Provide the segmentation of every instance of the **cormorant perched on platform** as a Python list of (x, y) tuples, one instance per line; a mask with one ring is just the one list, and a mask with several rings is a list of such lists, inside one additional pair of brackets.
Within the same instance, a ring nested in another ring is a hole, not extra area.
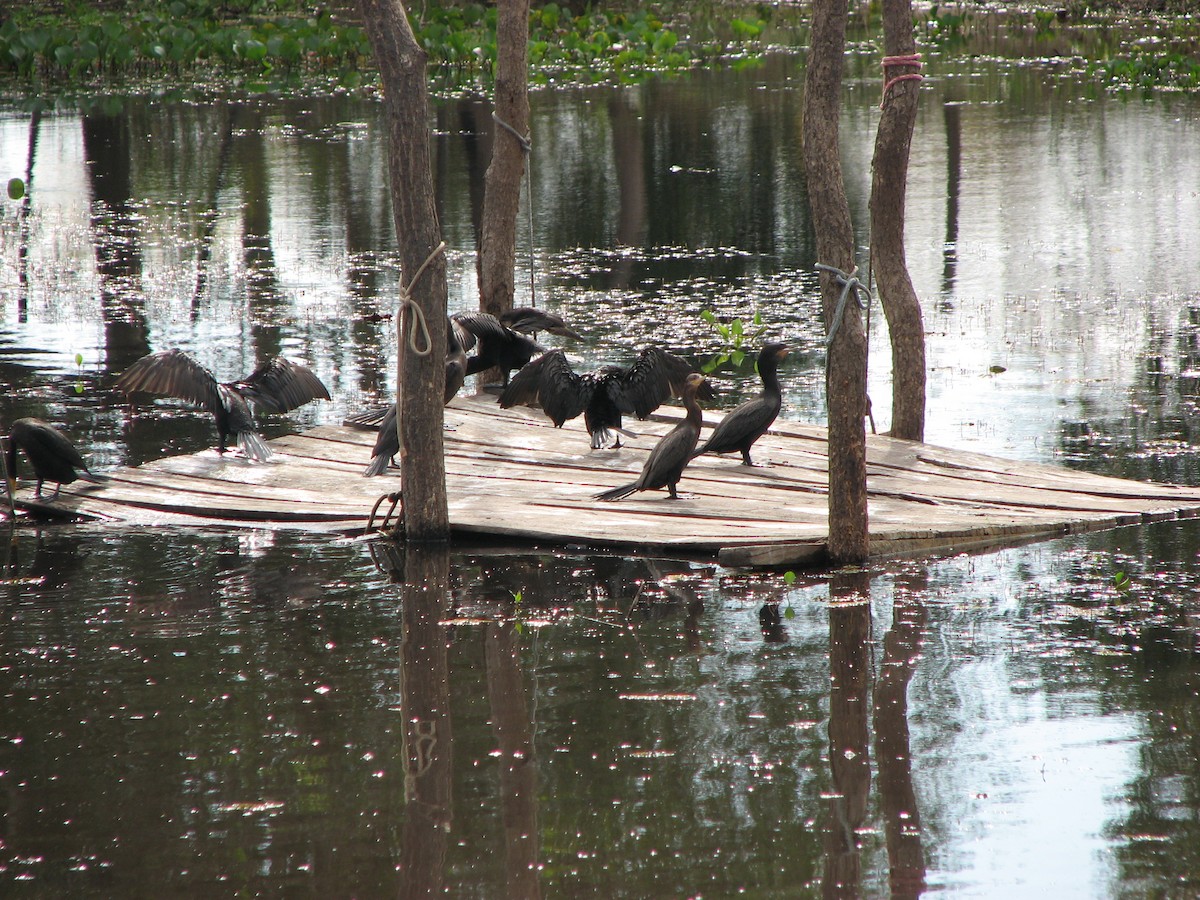
[(641, 475), (636, 481), (597, 494), (594, 499), (608, 501), (618, 500), (639, 491), (667, 488), (671, 499), (678, 499), (676, 486), (697, 445), (702, 421), (701, 409), (697, 401), (697, 392), (707, 381), (699, 372), (687, 375), (682, 398), (687, 414), (685, 418), (660, 439), (645, 462)]
[(494, 367), (500, 367), (503, 372), (503, 387), (509, 385), (509, 372), (523, 367), (536, 355), (542, 353), (547, 349), (528, 336), (504, 324), (496, 317), (487, 313), (476, 312), (472, 313), (456, 313), (450, 317), (462, 327), (468, 336), (463, 349), (476, 351), (468, 360), (466, 375), (473, 375)]
[[(606, 365), (581, 376), (572, 370), (561, 349), (551, 350), (525, 365), (513, 378), (500, 397), (499, 405), (504, 408), (525, 404), (538, 403), (557, 428), (582, 412), (593, 450), (620, 446), (619, 436), (614, 441), (610, 429), (621, 430), (622, 414), (633, 414), (642, 420), (668, 399), (682, 395), (687, 377), (693, 370), (690, 364), (668, 352), (656, 347), (646, 347), (631, 366)], [(711, 387), (705, 382), (700, 396), (708, 400), (713, 399)]]
[(696, 456), (706, 453), (728, 453), (740, 450), (744, 465), (752, 466), (750, 448), (767, 430), (779, 414), (782, 404), (782, 394), (777, 375), (777, 364), (789, 354), (790, 348), (781, 343), (767, 343), (761, 348), (757, 361), (757, 367), (764, 388), (758, 397), (745, 401), (729, 413), (719, 422), (710, 436), (695, 452)]
[(545, 331), (549, 333), (574, 339), (581, 339), (581, 336), (566, 324), (562, 317), (537, 307), (517, 307), (502, 312), (498, 318), (501, 323), (518, 332), (531, 335), (536, 339), (538, 332)]
[(327, 388), (310, 369), (282, 357), (273, 358), (240, 381), (219, 383), (210, 371), (182, 350), (173, 349), (148, 355), (135, 362), (117, 379), (116, 387), (128, 394), (143, 392), (170, 396), (202, 405), (214, 415), (219, 437), (218, 452), (226, 452), (228, 439), (232, 436), (247, 456), (261, 462), (273, 454), (257, 432), (250, 404), (278, 413), (288, 412), (312, 400), (330, 398)]
[(56, 498), (63, 484), (70, 484), (77, 480), (99, 483), (104, 480), (101, 476), (93, 475), (79, 452), (72, 443), (61, 431), (42, 420), (35, 418), (22, 418), (12, 422), (7, 453), (7, 475), (10, 493), (15, 492), (17, 473), (17, 448), (23, 450), (35, 474), (36, 480), (35, 498), (41, 499), (43, 483), (47, 481), (57, 482), (57, 486), (50, 500)]
[[(349, 417), (345, 421), (363, 426), (379, 423), (379, 431), (372, 453), (371, 462), (363, 473), (366, 477), (382, 475), (400, 449), (396, 427), (397, 407), (394, 403), (386, 407)], [(465, 381), (468, 365), (468, 358), (463, 347), (464, 341), (470, 337), (461, 324), (452, 318), (447, 323), (447, 351), (445, 369), (444, 405), (455, 397)]]

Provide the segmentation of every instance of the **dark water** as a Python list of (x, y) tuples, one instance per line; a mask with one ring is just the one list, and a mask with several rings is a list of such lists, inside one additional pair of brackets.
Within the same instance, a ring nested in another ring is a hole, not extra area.
[[(955, 896), (1193, 896), (1200, 892), (1200, 690), (1197, 526), (1164, 523), (956, 559), (905, 561), (861, 573), (784, 578), (689, 563), (495, 547), (389, 557), (362, 544), (297, 533), (16, 528), (4, 553), (0, 639), (0, 890), (5, 896), (378, 895), (672, 897), (949, 894)], [(212, 419), (171, 405), (129, 419), (111, 378), (144, 352), (181, 345), (228, 378), (279, 352), (312, 364), (336, 397), (265, 425), (269, 435), (336, 420), (391, 389), (395, 345), (387, 322), (398, 284), (378, 105), (362, 99), (263, 96), (250, 100), (144, 97), (46, 107), (0, 106), (0, 176), (28, 178), (31, 201), (0, 206), (0, 361), (6, 386), (0, 418), (37, 414), (65, 426), (98, 468), (208, 447)], [(1193, 431), (1200, 315), (1200, 109), (1192, 97), (1120, 98), (1102, 95), (1058, 72), (977, 61), (929, 69), (914, 146), (907, 218), (909, 260), (930, 332), (930, 442), (1133, 477), (1198, 483)], [(787, 417), (820, 423), (823, 355), (799, 135), (801, 68), (782, 57), (760, 68), (625, 88), (553, 88), (534, 97), (533, 224), (522, 210), (519, 295), (562, 312), (588, 338), (569, 349), (586, 363), (625, 358), (651, 340), (701, 359), (719, 344), (698, 313), (751, 314), (798, 348), (784, 372)], [(474, 216), (489, 150), (489, 107), (459, 98), (436, 107), (440, 218), (449, 249), (452, 308), (474, 307)], [(853, 61), (843, 120), (843, 165), (862, 244), (879, 80), (867, 62)], [(882, 317), (875, 311), (870, 376), (878, 426), (887, 427), (889, 355)], [(755, 387), (744, 372), (724, 379), (728, 403)]]

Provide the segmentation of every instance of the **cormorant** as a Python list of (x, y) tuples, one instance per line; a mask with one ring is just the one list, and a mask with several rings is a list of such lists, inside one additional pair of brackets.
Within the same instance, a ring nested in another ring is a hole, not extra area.
[(695, 452), (696, 456), (706, 453), (728, 453), (740, 450), (744, 465), (752, 466), (750, 451), (753, 444), (766, 432), (781, 410), (782, 396), (777, 374), (777, 364), (789, 354), (790, 348), (781, 343), (767, 343), (761, 348), (757, 361), (757, 368), (763, 384), (763, 390), (758, 397), (745, 401), (729, 413), (719, 422), (710, 436)]
[(508, 385), (510, 372), (526, 365), (535, 355), (545, 352), (545, 348), (530, 337), (504, 324), (493, 315), (481, 312), (468, 313), (456, 313), (450, 318), (461, 325), (467, 336), (463, 349), (476, 351), (468, 359), (466, 375), (473, 375), (497, 366), (503, 370), (503, 387)]
[[(379, 431), (372, 453), (372, 458), (363, 475), (369, 477), (383, 475), (400, 449), (396, 426), (397, 406), (394, 402), (389, 406), (348, 417), (347, 422), (362, 425), (379, 424)], [(444, 405), (455, 397), (465, 381), (468, 365), (468, 359), (462, 344), (469, 336), (460, 323), (451, 318), (448, 322), (447, 331), (448, 346), (445, 367)]]
[(676, 486), (697, 445), (702, 421), (701, 409), (697, 401), (697, 391), (705, 384), (706, 378), (697, 372), (687, 376), (682, 397), (687, 416), (660, 439), (645, 462), (641, 475), (636, 481), (597, 494), (594, 499), (608, 501), (618, 500), (639, 491), (667, 488), (671, 499), (678, 499)]
[(36, 480), (35, 498), (41, 499), (43, 483), (52, 480), (58, 484), (50, 500), (56, 498), (63, 484), (70, 484), (77, 480), (99, 483), (104, 479), (91, 473), (79, 452), (71, 442), (60, 430), (37, 418), (22, 418), (12, 422), (7, 453), (7, 475), (10, 493), (16, 489), (18, 447), (23, 450), (35, 474)]
[(173, 349), (148, 355), (135, 362), (117, 379), (116, 387), (130, 395), (139, 392), (161, 394), (203, 405), (214, 415), (219, 437), (218, 452), (226, 452), (227, 441), (232, 435), (247, 457), (262, 461), (273, 454), (257, 432), (250, 404), (278, 413), (287, 412), (315, 399), (331, 399), (328, 390), (310, 369), (282, 357), (273, 358), (240, 381), (219, 383), (210, 371), (182, 350)]
[(578, 340), (582, 337), (567, 325), (561, 317), (538, 307), (517, 307), (502, 312), (498, 318), (501, 323), (518, 332), (531, 335), (536, 339), (537, 333), (541, 331)]
[[(621, 430), (622, 414), (633, 414), (642, 420), (669, 398), (682, 395), (686, 378), (694, 370), (687, 362), (657, 347), (646, 347), (631, 366), (605, 365), (594, 371), (580, 375), (572, 370), (562, 350), (550, 350), (524, 366), (513, 378), (500, 397), (499, 405), (504, 408), (537, 402), (557, 427), (582, 412), (593, 449), (621, 446), (619, 436), (614, 444), (610, 429)], [(700, 395), (705, 400), (713, 399), (712, 388), (705, 382)]]

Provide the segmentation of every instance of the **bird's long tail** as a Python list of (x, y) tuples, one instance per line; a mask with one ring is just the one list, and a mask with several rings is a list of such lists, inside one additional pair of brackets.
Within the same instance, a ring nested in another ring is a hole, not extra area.
[(254, 432), (239, 432), (237, 436), (237, 443), (246, 456), (258, 461), (265, 461), (271, 458), (273, 453), (260, 436)]
[(386, 452), (372, 457), (370, 463), (363, 473), (364, 477), (370, 477), (382, 475), (388, 468), (390, 461)]
[(632, 482), (627, 484), (596, 494), (593, 499), (604, 501), (613, 501), (621, 499), (635, 493), (638, 489), (638, 482)]

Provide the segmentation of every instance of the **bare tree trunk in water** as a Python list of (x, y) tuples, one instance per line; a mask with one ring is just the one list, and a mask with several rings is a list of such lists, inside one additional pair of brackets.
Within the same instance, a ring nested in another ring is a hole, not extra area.
[[(429, 346), (424, 348), (414, 307), (403, 303), (399, 315), (398, 399), (401, 413), (396, 420), (400, 444), (405, 536), (410, 542), (448, 540), (449, 534), (443, 439), (443, 393), (447, 339), (447, 293), (445, 259), (438, 250), (441, 240), (435, 202), (429, 146), (430, 129), (426, 80), (426, 54), (417, 43), (400, 0), (359, 0), (364, 22), (382, 78), (390, 141), (389, 168), (393, 213), (404, 283), (428, 328)], [(408, 346), (410, 335), (416, 335), (416, 350), (427, 350), (424, 356)], [(423, 273), (414, 283), (413, 278), (425, 266)]]
[[(530, 128), (530, 114), (527, 88), (529, 0), (498, 0), (497, 59), (493, 155), (485, 177), (485, 189), (478, 261), (481, 310), (497, 316), (512, 308), (515, 290), (516, 227)], [(501, 376), (496, 368), (480, 374), (480, 383), (497, 381)]]
[[(866, 339), (857, 302), (847, 302), (840, 324), (833, 321), (842, 289), (832, 274), (821, 271), (823, 312), (827, 333), (836, 327), (835, 337), (827, 352), (829, 495), (829, 556), (834, 563), (860, 562), (868, 556), (865, 417), (866, 411)], [(839, 157), (839, 120), (847, 9), (845, 0), (813, 0), (811, 42), (806, 74), (803, 132), (805, 166), (818, 261), (850, 274), (854, 265), (854, 238)]]
[(904, 245), (904, 222), (907, 173), (918, 102), (918, 80), (910, 77), (919, 67), (913, 33), (911, 0), (883, 0), (884, 47), (887, 60), (884, 67), (885, 89), (873, 160), (873, 179), (870, 203), (873, 270), (889, 329), (893, 365), (892, 436), (922, 442), (924, 435), (926, 396), (926, 367), (923, 319), (920, 304), (908, 273)]
[(538, 900), (541, 896), (538, 861), (537, 792), (537, 762), (535, 757), (529, 704), (515, 638), (515, 624), (512, 620), (490, 624), (485, 632), (488, 697), (492, 723), (499, 752), (501, 805), (504, 831), (508, 896), (517, 900)]

